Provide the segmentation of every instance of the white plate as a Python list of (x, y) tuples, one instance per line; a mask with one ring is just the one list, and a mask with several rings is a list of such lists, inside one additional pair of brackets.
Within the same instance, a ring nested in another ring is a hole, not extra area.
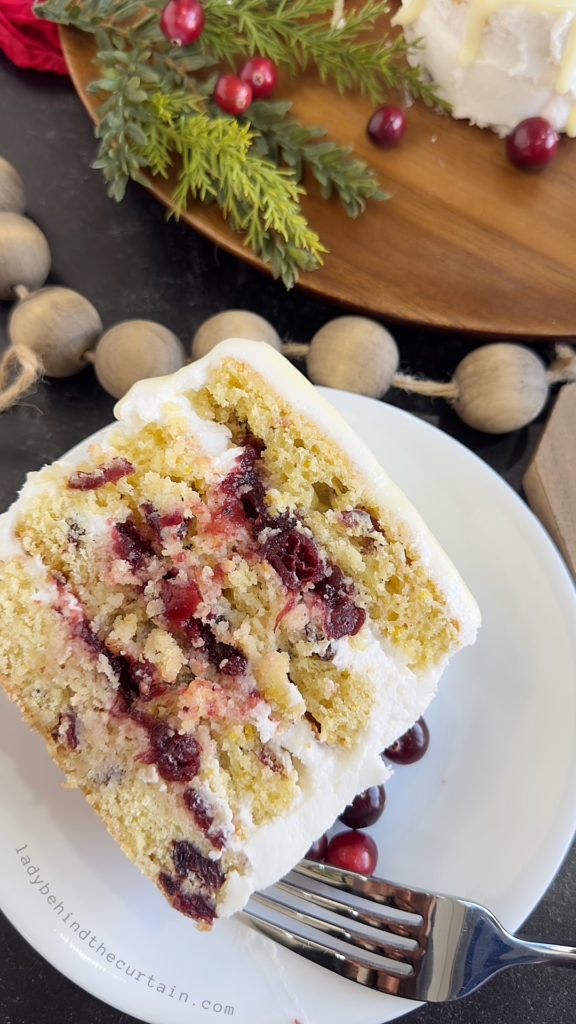
[[(399, 767), (387, 787), (387, 808), (373, 833), (380, 846), (379, 872), (396, 880), (460, 894), (488, 904), (509, 928), (516, 929), (545, 891), (569, 845), (576, 822), (576, 600), (573, 586), (552, 543), (523, 503), (493, 471), (451, 438), (396, 408), (350, 394), (329, 391), (328, 396), (363, 437), (427, 519), (477, 597), (485, 618), (478, 643), (455, 658), (427, 715), (432, 741), (426, 757), (414, 766)], [(0, 906), (26, 939), (59, 970), (100, 999), (151, 1024), (206, 1024), (224, 1019), (247, 1024), (380, 1024), (408, 1012), (412, 1004), (363, 989), (274, 946), (236, 921), (217, 922), (212, 934), (199, 934), (189, 920), (177, 914), (118, 849), (79, 792), (61, 789), (61, 775), (46, 756), (41, 740), (21, 723), (17, 710), (2, 696), (0, 727)]]

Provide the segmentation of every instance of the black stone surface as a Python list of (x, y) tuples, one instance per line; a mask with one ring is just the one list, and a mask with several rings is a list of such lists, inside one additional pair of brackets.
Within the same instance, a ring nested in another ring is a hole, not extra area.
[[(28, 213), (41, 226), (49, 240), (54, 260), (49, 282), (70, 286), (87, 296), (97, 307), (106, 326), (131, 317), (154, 318), (174, 330), (186, 344), (203, 319), (231, 306), (250, 309), (270, 319), (283, 337), (304, 341), (341, 309), (297, 289), (287, 294), (282, 285), (217, 248), (186, 225), (166, 221), (164, 209), (140, 187), (131, 187), (124, 201), (118, 205), (108, 198), (100, 175), (89, 168), (95, 149), (91, 125), (67, 78), (15, 69), (0, 53), (0, 153), (20, 171), (27, 187)], [(113, 400), (100, 389), (90, 368), (71, 380), (46, 380), (18, 406), (0, 415), (0, 509), (12, 502), (26, 472), (50, 461), (112, 418)], [(0, 915), (0, 1024), (127, 1024), (132, 1019), (91, 997), (51, 968)], [(416, 1024), (572, 1024), (576, 1019), (576, 972), (540, 967), (527, 967), (501, 975), (476, 994), (458, 1003), (418, 1008), (409, 1019)], [(539, 437), (546, 414), (529, 427), (509, 435), (492, 437), (466, 428), (444, 403), (391, 392), (385, 399), (425, 419), (465, 443), (520, 492), (522, 475)], [(399, 344), (404, 370), (447, 380), (462, 356), (479, 343), (461, 336), (418, 331), (406, 325), (391, 325)], [(574, 847), (545, 897), (521, 930), (526, 937), (559, 942), (576, 942), (576, 851)], [(0, 348), (6, 344), (5, 324), (10, 304), (0, 302)], [(538, 748), (535, 736), (534, 773), (538, 771)]]

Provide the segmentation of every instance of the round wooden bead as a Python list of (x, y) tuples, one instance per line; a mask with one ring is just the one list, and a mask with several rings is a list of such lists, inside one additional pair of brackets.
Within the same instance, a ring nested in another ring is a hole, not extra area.
[(103, 334), (95, 350), (93, 362), (96, 375), (103, 388), (116, 399), (122, 397), (137, 380), (170, 374), (181, 368), (185, 362), (184, 348), (175, 334), (160, 324), (146, 320), (131, 320), (122, 322), (112, 327)]
[(367, 318), (356, 316), (343, 316), (327, 322), (312, 338), (306, 360), (307, 372), (313, 383), (323, 385), (373, 397), (380, 397), (388, 390), (398, 366), (399, 356), (397, 345), (389, 331), (377, 322)]
[(46, 279), (50, 270), (51, 258), (48, 242), (40, 229), (29, 219), (12, 212), (0, 212), (0, 299), (9, 300), (14, 298), (14, 286), (23, 285), (30, 290), (39, 289)]
[(455, 410), (463, 421), (473, 428), (489, 433), (503, 433), (521, 428), (536, 418), (544, 407), (548, 396), (548, 384), (545, 365), (536, 353), (521, 345), (509, 343), (496, 343), (483, 346), (468, 354), (457, 367), (453, 377), (459, 392), (453, 403)]
[(85, 354), (95, 343), (102, 331), (102, 323), (98, 312), (88, 300), (78, 293), (68, 288), (56, 286), (44, 288), (25, 297), (13, 308), (8, 323), (8, 334), (13, 347), (26, 346), (31, 349), (40, 357), (45, 375), (53, 377), (66, 377), (77, 373), (86, 367)]
[(6, 160), (0, 156), (0, 211), (7, 211), (22, 215), (26, 207), (26, 200), (24, 186), (21, 177), (14, 167)]
[(252, 312), (239, 309), (230, 309), (214, 315), (204, 322), (198, 329), (192, 338), (191, 351), (193, 359), (198, 359), (205, 355), (218, 343), (229, 338), (243, 338), (248, 340), (261, 341), (268, 343), (280, 352), (281, 346), (281, 341), (274, 327), (264, 318)]

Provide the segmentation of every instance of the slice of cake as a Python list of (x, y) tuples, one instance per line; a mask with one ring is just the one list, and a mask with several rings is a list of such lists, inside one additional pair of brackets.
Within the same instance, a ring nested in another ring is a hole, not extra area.
[(576, 136), (576, 0), (529, 0), (513, 3), (502, 0), (416, 0), (405, 0), (392, 22), (403, 26), (407, 41), (421, 43), (412, 60), (427, 70), (438, 88), (438, 95), (450, 103), (454, 117), (466, 119), (479, 126), (492, 128), (501, 135), (507, 134), (523, 120), (533, 116), (544, 116), (555, 130)]
[(128, 856), (158, 885), (172, 905), (204, 926), (241, 908), (254, 888), (268, 885), (291, 867), (358, 791), (382, 781), (388, 773), (379, 754), (423, 714), (449, 655), (475, 638), (479, 613), (467, 589), (412, 507), (337, 413), (285, 359), (263, 343), (230, 340), (175, 375), (137, 384), (115, 409), (119, 420), (83, 459), (58, 462), (30, 475), (17, 502), (5, 516), (0, 551), (0, 671), (5, 689), (46, 741), (49, 752), (73, 786), (80, 787)]

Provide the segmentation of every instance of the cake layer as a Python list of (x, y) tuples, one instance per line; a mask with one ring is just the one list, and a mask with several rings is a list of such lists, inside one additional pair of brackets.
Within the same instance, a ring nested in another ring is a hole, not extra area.
[(29, 477), (17, 502), (3, 519), (0, 573), (0, 670), (6, 690), (46, 740), (49, 751), (73, 785), (80, 786), (124, 850), (160, 888), (174, 906), (204, 926), (242, 906), (254, 888), (266, 886), (288, 870), (358, 791), (384, 780), (388, 771), (379, 755), (424, 712), (449, 655), (475, 638), (479, 613), (464, 584), (413, 508), (338, 414), (286, 360), (261, 342), (231, 341), (171, 377), (138, 383), (115, 409), (119, 420), (82, 461), (56, 463)]

